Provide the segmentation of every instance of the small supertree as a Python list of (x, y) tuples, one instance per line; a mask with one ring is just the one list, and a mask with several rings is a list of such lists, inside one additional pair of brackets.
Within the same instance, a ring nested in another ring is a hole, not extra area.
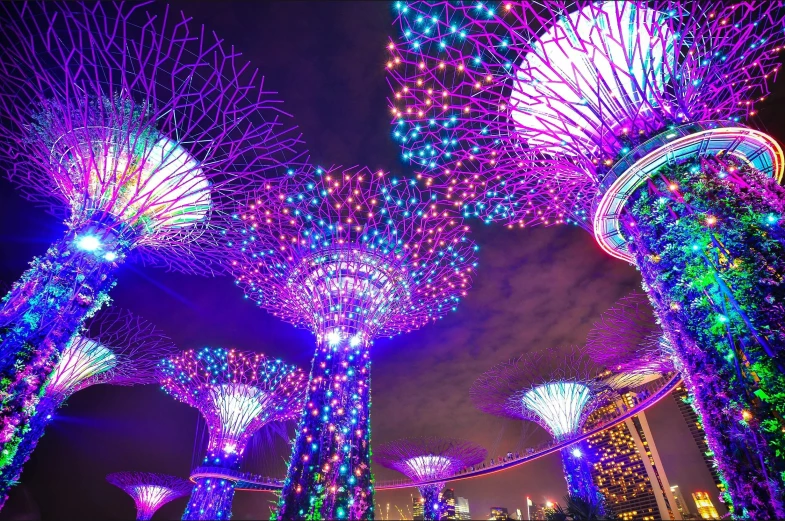
[[(607, 387), (596, 378), (597, 372), (589, 359), (575, 347), (568, 350), (549, 349), (528, 353), (520, 357), (498, 365), (482, 375), (473, 385), (470, 392), (473, 403), (481, 411), (499, 416), (536, 422), (558, 441), (567, 440), (580, 434), (587, 417), (607, 399)], [(603, 505), (604, 499), (592, 479), (588, 452), (581, 442), (560, 450), (569, 494), (576, 495), (593, 504)]]
[(602, 314), (601, 319), (594, 324), (587, 337), (586, 350), (588, 355), (598, 367), (604, 367), (616, 373), (648, 375), (672, 372), (676, 363), (672, 349), (663, 335), (662, 328), (658, 325), (650, 302), (646, 294), (639, 291), (635, 291), (616, 302), (612, 307)]
[(57, 353), (64, 348), (84, 320), (107, 302), (119, 267), (131, 259), (180, 271), (207, 275), (224, 271), (219, 226), (234, 210), (234, 199), (265, 176), (268, 168), (286, 162), (297, 139), (279, 119), (286, 119), (274, 97), (264, 91), (260, 77), (235, 50), (201, 28), (192, 28), (185, 16), (147, 13), (143, 3), (25, 2), (0, 5), (0, 166), (26, 197), (64, 219), (67, 233), (34, 261), (0, 304), (0, 417), (3, 423), (0, 452), (11, 454), (35, 409), (40, 390), (55, 365)]
[[(256, 353), (206, 347), (199, 351), (190, 350), (160, 362), (158, 375), (162, 388), (174, 398), (199, 410), (208, 426), (209, 440), (203, 466), (212, 467), (217, 475), (239, 469), (245, 449), (252, 436), (268, 423), (290, 420), (298, 417), (302, 409), (307, 380), (304, 372), (279, 360)], [(230, 518), (236, 482), (226, 477), (198, 477), (182, 519), (214, 520)]]
[(167, 503), (189, 494), (194, 486), (190, 481), (176, 476), (143, 472), (120, 472), (107, 475), (106, 481), (126, 492), (134, 500), (137, 510), (136, 520), (150, 520), (157, 510)]
[(34, 450), (57, 409), (75, 392), (97, 384), (128, 385), (140, 385), (154, 383), (156, 379), (155, 369), (158, 362), (175, 351), (174, 343), (153, 324), (125, 310), (110, 308), (91, 318), (80, 333), (74, 336), (59, 356), (53, 372), (49, 376), (35, 412), (14, 451), (0, 456), (0, 509), (5, 502), (11, 487), (17, 483), (24, 465)]
[(231, 236), (231, 245), (238, 253), (235, 265), (237, 280), (249, 298), (278, 317), (313, 331), (317, 341), (306, 402), (280, 502), (279, 518), (373, 519), (373, 484), (370, 465), (370, 351), (373, 339), (416, 329), (452, 311), (468, 290), (475, 265), (475, 246), (466, 236), (468, 230), (459, 216), (432, 199), (427, 185), (415, 179), (401, 180), (385, 172), (355, 167), (326, 170), (319, 167), (291, 174), (284, 182), (270, 183), (238, 218), (237, 232)]
[(573, 223), (590, 230), (604, 251), (638, 266), (665, 334), (682, 365), (682, 375), (694, 395), (718, 461), (725, 468), (737, 514), (760, 518), (785, 518), (785, 330), (785, 190), (779, 186), (785, 164), (782, 149), (770, 136), (740, 124), (741, 119), (756, 115), (756, 104), (764, 99), (780, 67), (779, 55), (785, 41), (783, 5), (763, 0), (705, 2), (693, 0), (624, 1), (558, 1), (458, 3), (443, 1), (396, 3), (403, 37), (389, 46), (395, 131), (406, 158), (422, 166), (428, 176), (445, 176), (446, 195), (468, 215), (518, 225)]
[(408, 438), (388, 443), (374, 450), (374, 460), (385, 467), (399, 471), (414, 481), (440, 481), (418, 486), (423, 502), (424, 519), (429, 521), (441, 519), (444, 507), (440, 495), (447, 479), (466, 467), (480, 463), (485, 459), (488, 451), (473, 442), (457, 439), (430, 437)]

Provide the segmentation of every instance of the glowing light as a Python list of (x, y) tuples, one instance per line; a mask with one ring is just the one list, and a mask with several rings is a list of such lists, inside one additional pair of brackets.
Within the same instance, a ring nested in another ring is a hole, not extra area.
[[(656, 103), (672, 66), (662, 59), (673, 55), (674, 36), (667, 24), (661, 23), (664, 15), (652, 9), (641, 8), (631, 3), (608, 2), (589, 5), (564, 17), (538, 38), (536, 50), (526, 54), (518, 70), (510, 100), (513, 120), (520, 125), (522, 135), (530, 145), (551, 147), (566, 151), (576, 150), (563, 145), (582, 139), (581, 147), (596, 154), (604, 132), (620, 133), (623, 127), (630, 127), (639, 115), (642, 102)], [(586, 49), (600, 49), (589, 56)], [(594, 106), (601, 106), (605, 109), (599, 114)], [(586, 99), (593, 99), (591, 104), (584, 103)], [(617, 78), (612, 83), (605, 78)], [(624, 65), (628, 70), (618, 71)], [(647, 85), (643, 92), (640, 85)]]
[(555, 382), (534, 387), (521, 396), (522, 406), (535, 412), (547, 426), (554, 437), (558, 439), (575, 433), (580, 430), (583, 410), (591, 399), (591, 390), (584, 384), (572, 382)]
[(580, 458), (582, 455), (581, 449), (575, 448), (571, 451), (571, 453), (573, 457)]
[(87, 251), (94, 251), (98, 250), (101, 246), (101, 241), (96, 237), (92, 235), (85, 235), (77, 238), (77, 247), (82, 250)]
[(334, 347), (339, 345), (341, 343), (343, 336), (339, 330), (332, 330), (327, 335), (327, 341), (329, 345)]
[(97, 374), (109, 371), (117, 365), (117, 358), (112, 350), (91, 339), (77, 335), (63, 352), (50, 378), (47, 388), (47, 392), (63, 393), (75, 388), (79, 383)]
[(450, 470), (452, 463), (451, 459), (443, 456), (426, 455), (410, 458), (403, 463), (408, 466), (414, 476), (421, 480), (425, 480), (437, 478), (444, 475), (445, 470)]

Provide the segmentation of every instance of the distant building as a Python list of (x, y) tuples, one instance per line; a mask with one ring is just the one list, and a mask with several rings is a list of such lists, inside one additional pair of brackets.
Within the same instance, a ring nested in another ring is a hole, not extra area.
[(491, 507), (489, 520), (505, 521), (510, 519), (507, 508), (499, 507)]
[(692, 494), (693, 499), (697, 507), (698, 513), (701, 519), (712, 520), (716, 520), (720, 519), (718, 512), (712, 502), (708, 493), (699, 491)]
[(456, 500), (453, 488), (445, 488), (441, 494), (441, 500), (445, 507), (444, 513), (442, 514), (441, 519), (445, 519), (452, 520), (458, 519), (456, 512)]
[(536, 505), (536, 504), (532, 506), (531, 515), (531, 520), (541, 521), (545, 521), (549, 512), (553, 510), (554, 504), (549, 502), (545, 504)]
[(720, 492), (725, 492), (725, 487), (721, 480), (713, 459), (714, 453), (709, 449), (700, 419), (690, 403), (690, 395), (682, 382), (672, 393), (672, 394), (696, 444), (708, 468), (712, 475), (715, 485)]
[[(616, 514), (624, 521), (681, 520), (682, 516), (677, 508), (644, 412), (642, 412), (619, 424), (589, 437), (586, 442), (593, 463), (592, 474), (596, 483)], [(634, 407), (639, 398), (634, 392), (627, 392), (615, 403), (599, 409), (590, 416), (586, 424), (586, 429), (590, 429), (608, 417), (616, 416), (619, 410), (626, 410)]]
[(423, 507), (424, 503), (424, 499), (421, 497), (413, 497), (412, 512), (413, 510), (413, 521), (424, 521), (424, 509)]
[(676, 507), (678, 511), (682, 514), (682, 518), (685, 519), (689, 518), (691, 516), (691, 512), (689, 508), (682, 495), (678, 485), (672, 485), (670, 488), (672, 493), (674, 497)]
[(522, 513), (520, 509), (516, 509), (517, 519), (519, 521), (520, 521), (524, 518), (522, 518)]
[(461, 497), (457, 497), (455, 505), (455, 509), (456, 519), (461, 520), (470, 520), (471, 518), (468, 499)]

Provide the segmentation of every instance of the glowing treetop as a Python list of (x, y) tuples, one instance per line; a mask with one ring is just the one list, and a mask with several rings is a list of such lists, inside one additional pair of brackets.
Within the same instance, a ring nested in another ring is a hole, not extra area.
[(110, 309), (100, 313), (88, 323), (84, 332), (75, 336), (60, 355), (54, 370), (46, 384), (45, 397), (61, 402), (77, 391), (96, 384), (109, 383), (116, 385), (129, 385), (148, 384), (156, 381), (156, 366), (162, 358), (173, 353), (176, 349), (172, 341), (152, 324), (125, 310)]
[(424, 520), (440, 520), (444, 513), (440, 493), (444, 486), (444, 481), (465, 467), (483, 462), (488, 452), (475, 443), (463, 440), (431, 437), (402, 439), (384, 445), (374, 451), (374, 459), (381, 465), (399, 471), (414, 481), (423, 483), (417, 486), (422, 498)]
[(142, 472), (119, 472), (107, 475), (106, 480), (130, 495), (136, 504), (137, 512), (136, 520), (149, 520), (161, 506), (173, 500), (186, 495), (190, 493), (192, 486), (190, 481), (174, 476)]
[(401, 439), (378, 447), (374, 452), (374, 459), (377, 463), (400, 472), (416, 482), (423, 482), (435, 480), (444, 480), (455, 474), (465, 467), (477, 464), (483, 461), (487, 455), (487, 451), (475, 443), (463, 440), (431, 437)]
[(473, 385), (470, 392), (475, 406), (482, 411), (495, 415), (533, 421), (537, 423), (559, 441), (567, 439), (579, 433), (586, 419), (605, 400), (607, 387), (595, 378), (596, 372), (590, 360), (576, 349), (564, 352), (552, 349), (528, 353), (520, 357), (498, 365), (482, 375)]
[(294, 419), (300, 415), (307, 376), (299, 369), (261, 354), (240, 352), (221, 348), (205, 348), (197, 352), (190, 350), (164, 360), (159, 364), (159, 380), (164, 390), (175, 398), (199, 410), (207, 423), (210, 439), (208, 447), (208, 454), (236, 455), (236, 459), (242, 455), (252, 435), (267, 423)]
[[(395, 2), (402, 37), (388, 45), (391, 55), (387, 65), (394, 94), (391, 100), (395, 138), (403, 146), (404, 158), (420, 166), (428, 174), (449, 176), (452, 185), (447, 195), (469, 215), (523, 225), (570, 222), (590, 229), (598, 195), (608, 188), (605, 178), (609, 167), (651, 137), (664, 134), (654, 148), (689, 133), (678, 126), (712, 120), (712, 126), (737, 126), (740, 119), (757, 114), (753, 106), (767, 96), (767, 85), (779, 69), (778, 54), (784, 42), (781, 15), (771, 2), (755, 1), (733, 3), (684, 1), (570, 2)], [(760, 138), (766, 155), (778, 155), (776, 143)], [(769, 175), (776, 169), (762, 163), (755, 166)]]
[(288, 118), (270, 92), (265, 91), (259, 74), (231, 47), (202, 28), (192, 28), (184, 15), (171, 14), (167, 8), (154, 15), (144, 4), (103, 3), (7, 3), (0, 11), (1, 82), (0, 113), (4, 122), (0, 160), (28, 198), (67, 218), (69, 229), (76, 232), (76, 247), (110, 261), (120, 261), (133, 249), (147, 262), (189, 272), (212, 272), (223, 268), (218, 224), (233, 210), (233, 202), (270, 169), (297, 157), (293, 149), (299, 139), (284, 122)]
[(602, 314), (601, 319), (595, 323), (587, 338), (586, 351), (597, 366), (604, 367), (616, 373), (645, 375), (671, 372), (674, 368), (673, 352), (663, 335), (662, 330), (656, 320), (648, 297), (643, 293), (635, 291), (616, 302), (612, 308)]
[(466, 236), (468, 229), (450, 208), (436, 201), (427, 186), (422, 181), (399, 179), (385, 172), (356, 167), (325, 169), (317, 167), (293, 175), (284, 182), (267, 184), (264, 191), (239, 217), (242, 234), (231, 245), (240, 255), (233, 263), (238, 282), (250, 298), (277, 316), (314, 332), (318, 340), (336, 346), (347, 340), (351, 347), (367, 345), (377, 336), (394, 334), (418, 328), (454, 309), (469, 288), (471, 275), (475, 268), (475, 246)]

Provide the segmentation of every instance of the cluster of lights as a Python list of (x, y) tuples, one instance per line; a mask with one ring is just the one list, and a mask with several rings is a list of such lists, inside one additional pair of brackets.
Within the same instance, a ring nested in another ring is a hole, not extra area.
[(279, 508), (280, 518), (319, 516), (335, 518), (366, 518), (373, 515), (373, 488), (370, 467), (370, 346), (375, 338), (413, 330), (454, 310), (468, 289), (476, 264), (476, 246), (467, 239), (468, 229), (452, 205), (441, 200), (428, 178), (406, 179), (366, 168), (328, 169), (307, 166), (301, 171), (292, 170), (283, 181), (267, 183), (243, 212), (236, 215), (236, 231), (227, 231), (227, 244), (237, 255), (231, 266), (247, 297), (277, 316), (312, 331), (318, 339), (308, 394)]
[(124, 491), (134, 500), (137, 510), (137, 520), (149, 520), (160, 507), (169, 502), (190, 493), (192, 485), (189, 481), (175, 476), (141, 472), (119, 472), (106, 475), (107, 481)]
[(599, 174), (643, 137), (665, 130), (671, 123), (719, 119), (735, 121), (755, 113), (754, 104), (766, 97), (766, 82), (776, 74), (784, 34), (765, 3), (743, 8), (686, 3), (677, 9), (661, 12), (638, 2), (595, 2), (576, 7), (567, 2), (549, 2), (544, 10), (533, 4), (450, 3), (446, 1), (417, 1), (395, 5), (401, 36), (388, 45), (394, 139), (402, 145), (405, 158), (428, 172), (448, 177), (453, 185), (449, 194), (468, 216), (520, 225), (572, 223), (586, 227), (592, 202), (599, 189)]
[(338, 334), (352, 336), (347, 327), (362, 333), (364, 338), (394, 334), (415, 329), (453, 309), (468, 289), (470, 277), (476, 265), (474, 258), (477, 247), (466, 238), (467, 228), (449, 206), (439, 202), (425, 180), (406, 180), (364, 168), (326, 170), (318, 167), (292, 177), (288, 182), (268, 184), (262, 194), (236, 219), (243, 232), (231, 236), (228, 245), (240, 254), (232, 264), (239, 284), (244, 287), (247, 296), (279, 317), (312, 330), (321, 338)]
[[(219, 348), (205, 348), (199, 351), (189, 350), (177, 356), (166, 358), (159, 364), (158, 375), (162, 388), (173, 397), (199, 410), (208, 426), (209, 441), (203, 466), (215, 468), (218, 475), (224, 470), (236, 470), (239, 466), (245, 449), (253, 434), (268, 423), (296, 419), (302, 409), (307, 378), (304, 372), (277, 359), (273, 359), (257, 353), (247, 353)], [(195, 478), (196, 483), (183, 519), (229, 519), (234, 492), (235, 480), (217, 477)]]

